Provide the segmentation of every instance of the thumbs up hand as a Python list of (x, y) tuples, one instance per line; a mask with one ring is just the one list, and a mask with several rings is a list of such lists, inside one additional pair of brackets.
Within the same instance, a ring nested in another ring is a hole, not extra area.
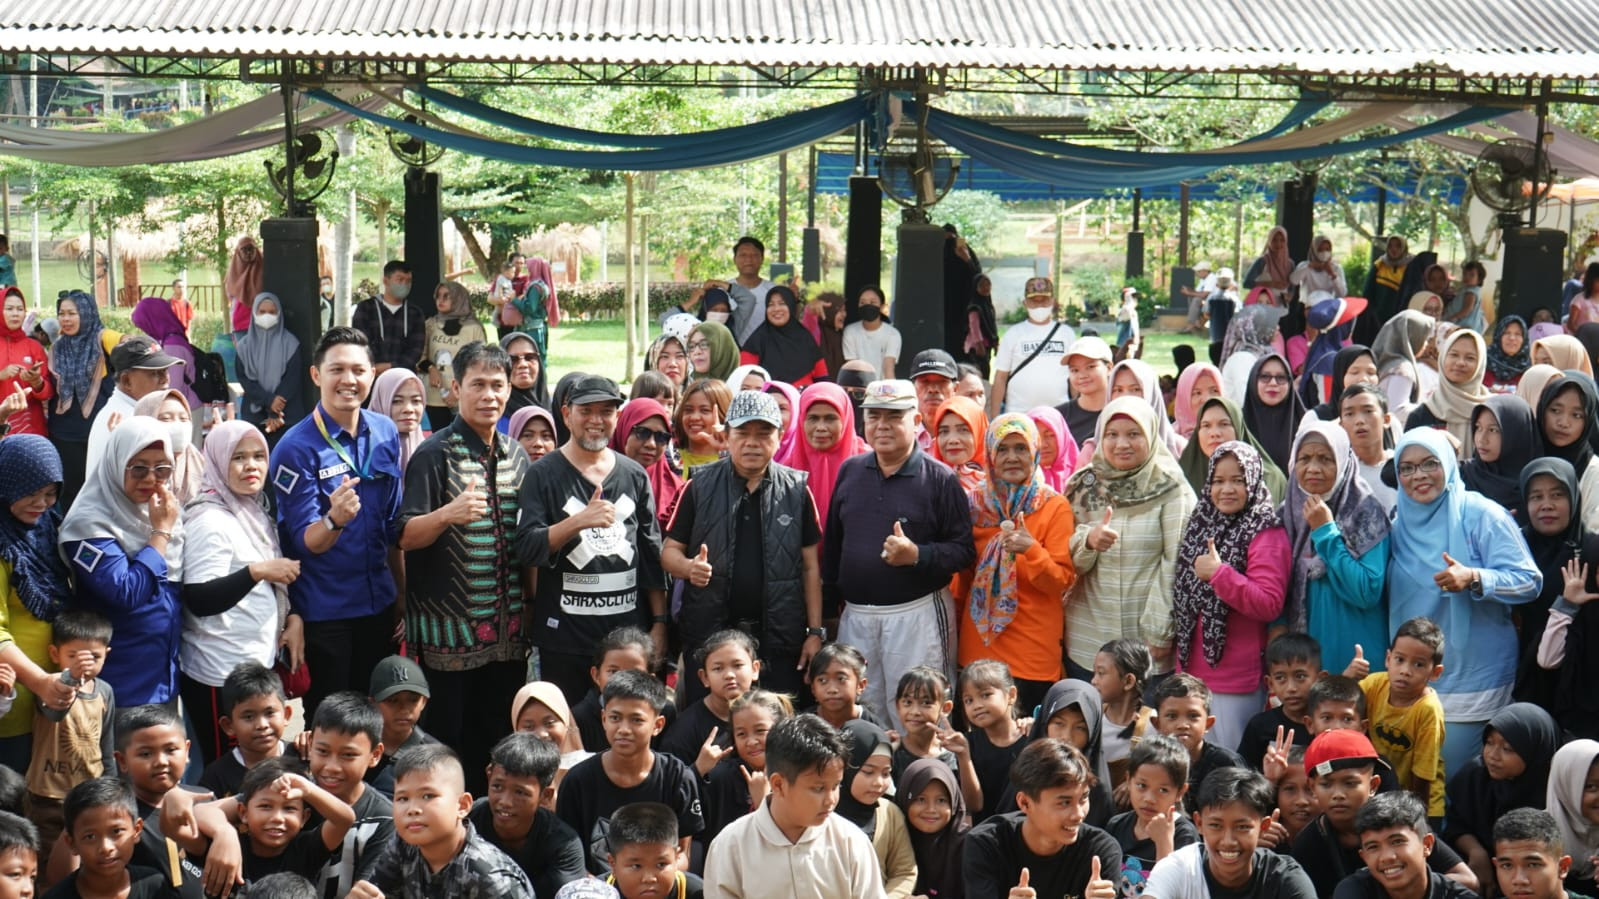
[(1194, 564), (1195, 575), (1208, 584), (1224, 565), (1212, 539), (1207, 542), (1208, 548), (1207, 552), (1196, 557)]
[(1259, 842), (1260, 847), (1274, 850), (1277, 846), (1286, 844), (1290, 839), (1287, 829), (1280, 822), (1280, 810), (1273, 810), (1272, 814), (1263, 826)]
[(1115, 884), (1102, 876), (1100, 857), (1096, 855), (1091, 858), (1091, 867), (1090, 876), (1083, 895), (1085, 899), (1116, 899), (1117, 893)]
[(1008, 899), (1037, 899), (1037, 892), (1030, 885), (1030, 869), (1023, 867), (1018, 883), (1008, 892)]
[(586, 507), (572, 517), (581, 528), (607, 528), (614, 524), (616, 519), (615, 506), (604, 498), (603, 486), (598, 486)]
[(893, 525), (892, 532), (884, 541), (881, 555), (884, 561), (891, 566), (902, 567), (912, 566), (918, 561), (919, 553), (917, 545), (905, 536), (901, 520), (896, 520)]
[(467, 487), (442, 509), (449, 524), (463, 526), (485, 519), (488, 511), (487, 500), (479, 479), (475, 477), (468, 482)]
[(1018, 514), (1013, 522), (1005, 522), (1011, 523), (1013, 527), (1003, 532), (1002, 538), (1005, 542), (1002, 547), (1010, 553), (1019, 555), (1024, 554), (1036, 544), (1036, 540), (1027, 529), (1025, 519), (1022, 515)]
[(1119, 533), (1110, 526), (1114, 512), (1113, 507), (1107, 506), (1101, 521), (1093, 526), (1087, 535), (1086, 542), (1089, 548), (1097, 552), (1105, 552), (1111, 549), (1119, 537)]
[(1359, 680), (1370, 674), (1371, 667), (1369, 661), (1363, 656), (1363, 647), (1356, 643), (1354, 657), (1344, 671), (1343, 676)]
[(1447, 567), (1434, 575), (1435, 584), (1442, 590), (1446, 592), (1457, 592), (1469, 589), (1475, 580), (1476, 576), (1474, 570), (1463, 565), (1446, 552), (1441, 555)]
[(694, 586), (701, 587), (708, 585), (714, 570), (708, 559), (708, 545), (702, 544), (697, 555), (689, 560), (688, 579)]

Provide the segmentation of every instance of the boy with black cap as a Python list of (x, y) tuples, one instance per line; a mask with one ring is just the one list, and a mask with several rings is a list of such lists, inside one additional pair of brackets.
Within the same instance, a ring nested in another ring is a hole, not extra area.
[(589, 685), (589, 649), (618, 626), (639, 624), (647, 614), (652, 622), (650, 633), (659, 654), (667, 646), (665, 576), (661, 564), (661, 539), (649, 479), (640, 464), (608, 448), (623, 399), (614, 381), (597, 374), (577, 377), (560, 412), (571, 434), (566, 443), (527, 471), (519, 496), (521, 514), (514, 538), (514, 556), (520, 564), (541, 569), (533, 602), (533, 644), (539, 648), (542, 679), (555, 683), (568, 696), (583, 696)]
[(404, 656), (392, 655), (380, 661), (372, 673), (369, 696), (376, 704), (383, 718), (382, 740), (383, 754), (377, 763), (367, 771), (364, 781), (391, 799), (394, 787), (393, 759), (402, 749), (438, 741), (423, 731), (417, 723), (426, 708), (431, 692), (424, 673), (416, 662)]
[[(1294, 838), (1291, 853), (1314, 883), (1318, 895), (1330, 895), (1340, 882), (1363, 867), (1356, 824), (1357, 815), (1377, 791), (1380, 779), (1377, 771), (1387, 766), (1365, 734), (1356, 730), (1339, 729), (1323, 732), (1312, 741), (1305, 754), (1305, 770), (1322, 812)], [(1427, 858), (1429, 869), (1473, 889), (1477, 879), (1461, 858), (1442, 841), (1438, 841)]]

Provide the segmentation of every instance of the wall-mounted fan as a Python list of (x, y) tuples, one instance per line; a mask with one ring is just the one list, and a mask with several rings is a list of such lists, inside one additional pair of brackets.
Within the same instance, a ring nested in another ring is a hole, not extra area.
[(926, 128), (927, 104), (925, 98), (919, 98), (919, 114), (914, 142), (891, 139), (881, 158), (878, 177), (881, 188), (894, 201), (909, 209), (921, 209), (932, 206), (944, 197), (953, 186), (959, 167), (958, 161), (932, 143)]
[(1470, 173), (1470, 182), (1474, 195), (1488, 206), (1500, 212), (1501, 224), (1520, 224), (1526, 221), (1524, 214), (1547, 194), (1552, 178), (1548, 158), (1534, 142), (1519, 138), (1509, 138), (1494, 142), (1482, 151)]

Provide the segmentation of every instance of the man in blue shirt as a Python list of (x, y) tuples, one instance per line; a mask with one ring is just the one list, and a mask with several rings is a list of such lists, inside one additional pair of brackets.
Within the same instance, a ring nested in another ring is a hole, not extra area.
[(391, 653), (395, 623), (396, 584), (388, 565), (390, 548), (397, 538), (402, 482), (397, 428), (388, 417), (362, 408), (376, 377), (367, 337), (351, 327), (336, 327), (323, 334), (313, 356), (312, 379), (320, 389), (320, 402), (310, 415), (289, 428), (274, 452), (271, 481), (276, 491), (280, 536), (285, 556), (301, 561), (301, 576), (289, 586), (290, 614), (285, 632), (292, 663), (297, 667), (301, 657), (311, 666), (311, 686), (304, 698), (307, 720), (322, 697), (341, 690), (365, 690), (378, 661)]

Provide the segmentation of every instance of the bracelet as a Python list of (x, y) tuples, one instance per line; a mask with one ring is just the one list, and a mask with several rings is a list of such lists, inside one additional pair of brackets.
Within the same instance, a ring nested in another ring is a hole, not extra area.
[(173, 539), (173, 534), (169, 531), (158, 529), (152, 529), (150, 536), (153, 538), (158, 536), (163, 537), (169, 540)]

